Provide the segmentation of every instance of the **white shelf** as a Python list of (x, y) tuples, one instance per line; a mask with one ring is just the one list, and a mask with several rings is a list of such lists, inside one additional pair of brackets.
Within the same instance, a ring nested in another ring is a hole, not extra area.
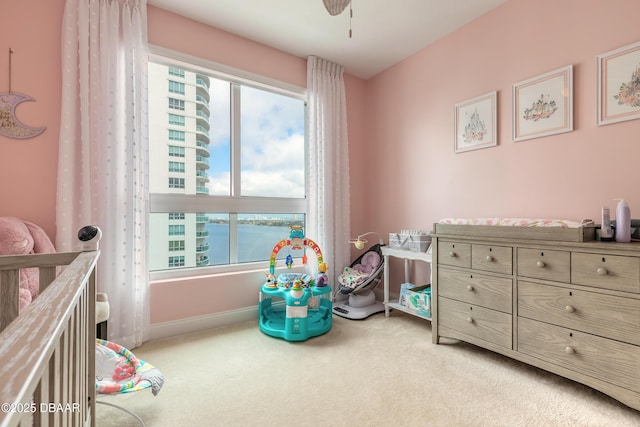
[(383, 246), (381, 250), (384, 260), (384, 296), (385, 316), (388, 317), (390, 309), (395, 309), (411, 315), (431, 321), (431, 317), (421, 315), (412, 311), (408, 311), (405, 307), (396, 302), (389, 302), (389, 257), (394, 257), (404, 259), (405, 282), (410, 282), (410, 276), (409, 272), (410, 268), (409, 261), (416, 260), (431, 264), (432, 260), (432, 254), (425, 252), (418, 252), (405, 250)]
[(405, 306), (403, 306), (396, 302), (387, 302), (386, 304), (385, 302), (385, 307), (389, 306), (389, 308), (404, 312), (411, 315), (425, 319), (431, 321), (431, 317), (429, 317), (410, 311), (407, 310)]
[(412, 251), (394, 248), (391, 248), (387, 246), (383, 246), (381, 249), (382, 255), (384, 256), (386, 255), (409, 260), (421, 260), (430, 263), (432, 262), (432, 253)]

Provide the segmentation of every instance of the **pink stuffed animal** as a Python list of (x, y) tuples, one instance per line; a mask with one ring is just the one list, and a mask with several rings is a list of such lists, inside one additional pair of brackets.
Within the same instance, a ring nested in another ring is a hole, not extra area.
[[(0, 217), (0, 255), (22, 255), (38, 253), (52, 253), (56, 252), (55, 247), (43, 229), (33, 223), (12, 217)], [(20, 288), (19, 292), (20, 300), (19, 309), (21, 311), (33, 301), (39, 295), (39, 272), (37, 268), (29, 268), (20, 270)]]

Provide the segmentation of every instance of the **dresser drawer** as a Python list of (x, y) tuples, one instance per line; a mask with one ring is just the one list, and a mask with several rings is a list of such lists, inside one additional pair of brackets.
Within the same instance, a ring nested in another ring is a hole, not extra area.
[(438, 264), (468, 268), (471, 268), (471, 244), (454, 242), (446, 242), (438, 241)]
[(640, 258), (620, 256), (604, 255), (575, 252), (571, 255), (572, 266), (571, 271), (572, 283), (609, 289), (629, 292), (640, 293)]
[(566, 251), (518, 248), (518, 259), (517, 263), (519, 276), (549, 280), (563, 282), (569, 282), (571, 271), (571, 257), (570, 252)]
[(518, 281), (518, 315), (609, 338), (634, 344), (640, 345), (640, 300), (576, 290), (561, 287)]
[(508, 348), (512, 348), (512, 316), (498, 311), (492, 310), (479, 306), (465, 303), (447, 298), (438, 297), (438, 319), (440, 325), (489, 342)]
[(512, 265), (512, 248), (510, 247), (487, 245), (472, 244), (471, 252), (472, 254), (472, 268), (474, 269), (511, 275), (513, 270)]
[(519, 317), (518, 324), (518, 351), (580, 373), (635, 391), (640, 393), (640, 347), (536, 321)]
[(494, 277), (485, 274), (440, 268), (438, 278), (438, 295), (460, 301), (493, 309), (508, 313), (512, 313), (512, 308), (513, 302), (512, 297), (513, 293), (512, 278)]

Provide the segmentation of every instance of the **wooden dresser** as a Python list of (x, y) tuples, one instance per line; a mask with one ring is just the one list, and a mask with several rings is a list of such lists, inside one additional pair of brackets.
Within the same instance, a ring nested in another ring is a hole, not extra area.
[(441, 337), (459, 339), (491, 350), (582, 383), (611, 396), (636, 410), (640, 410), (640, 243), (609, 243), (585, 240), (593, 239), (593, 229), (539, 229), (512, 227), (435, 224), (433, 235), (432, 322), (434, 343), (438, 344)]

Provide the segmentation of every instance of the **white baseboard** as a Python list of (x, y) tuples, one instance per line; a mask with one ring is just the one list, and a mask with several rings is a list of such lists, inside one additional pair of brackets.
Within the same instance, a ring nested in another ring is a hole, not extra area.
[[(258, 319), (258, 305), (252, 307), (200, 316), (153, 324), (151, 326), (151, 340), (162, 339), (215, 328), (254, 319)], [(383, 291), (375, 289), (375, 293), (378, 300), (383, 301)], [(391, 293), (390, 300), (393, 301), (397, 300), (398, 296)]]
[(154, 324), (151, 325), (151, 340), (166, 338), (200, 331), (215, 328), (258, 318), (258, 310), (257, 306), (242, 309), (207, 315)]

